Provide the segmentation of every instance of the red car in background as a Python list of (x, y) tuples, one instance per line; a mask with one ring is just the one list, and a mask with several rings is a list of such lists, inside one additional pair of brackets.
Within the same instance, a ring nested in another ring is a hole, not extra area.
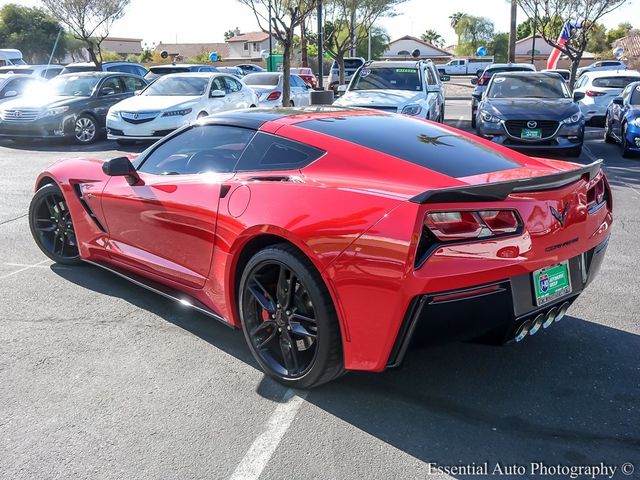
[(30, 228), (37, 244), (52, 260), (65, 264), (87, 262), (108, 270), (243, 331), (250, 350), (265, 372), (285, 384), (306, 389), (332, 380), (347, 370), (381, 371), (400, 364), (410, 344), (475, 339), (496, 344), (518, 341), (558, 322), (600, 270), (612, 226), (612, 194), (599, 161), (586, 165), (532, 158), (455, 129), (413, 117), (363, 109), (314, 107), (306, 109), (252, 109), (209, 116), (164, 138), (135, 158), (121, 157), (110, 160), (72, 159), (54, 164), (39, 175), (29, 210)]
[(304, 80), (306, 84), (315, 89), (317, 86), (317, 80), (311, 68), (302, 67), (298, 68), (291, 68), (291, 73), (297, 75)]

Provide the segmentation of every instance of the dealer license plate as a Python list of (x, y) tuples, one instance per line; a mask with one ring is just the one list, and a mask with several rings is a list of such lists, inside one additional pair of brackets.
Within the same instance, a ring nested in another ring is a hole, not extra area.
[(532, 140), (542, 139), (542, 133), (541, 129), (529, 129), (523, 128), (521, 131), (521, 139)]
[(567, 261), (541, 269), (537, 271), (533, 272), (533, 281), (537, 306), (543, 305), (570, 294), (572, 290), (571, 285), (568, 265)]

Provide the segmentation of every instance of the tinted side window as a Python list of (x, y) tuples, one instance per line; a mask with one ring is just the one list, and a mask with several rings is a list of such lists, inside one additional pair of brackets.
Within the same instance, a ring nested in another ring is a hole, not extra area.
[(204, 66), (206, 67), (199, 67), (198, 71), (201, 72), (213, 72), (215, 71), (214, 68)]
[(231, 78), (226, 76), (225, 75), (224, 80), (226, 87), (226, 93), (230, 93), (237, 92), (241, 89), (241, 84), (240, 84)]
[(209, 172), (231, 172), (246, 146), (255, 133), (255, 130), (227, 126), (205, 125), (203, 126), (195, 126), (168, 140), (152, 151), (139, 168), (141, 172), (159, 175), (186, 174), (195, 174)]
[(119, 94), (123, 93), (123, 90), (119, 77), (113, 77), (106, 79), (100, 87), (101, 91), (106, 88), (111, 88), (116, 93), (114, 94)]
[(515, 168), (519, 166), (505, 155), (464, 136), (456, 134), (431, 124), (403, 116), (373, 115), (356, 115), (305, 121), (295, 125), (319, 132), (379, 151), (452, 177), (463, 177)]
[(428, 86), (429, 85), (436, 85), (437, 83), (432, 71), (431, 68), (427, 67), (426, 69), (425, 67), (425, 73)]
[(48, 68), (50, 69), (45, 70), (42, 76), (47, 79), (50, 79), (55, 77), (61, 73), (62, 69), (52, 68)]
[(225, 93), (229, 93), (222, 77), (217, 77), (213, 79), (212, 84), (211, 91), (217, 90), (221, 90), (227, 92)]
[(235, 170), (242, 171), (288, 170), (301, 168), (309, 164), (324, 154), (324, 151), (293, 141), (265, 133), (258, 132), (245, 150), (240, 160), (236, 166)]
[(123, 77), (123, 84), (124, 82), (126, 92), (134, 92), (138, 90), (142, 90), (145, 86), (145, 83), (140, 79), (135, 77), (131, 77), (127, 76), (128, 77)]

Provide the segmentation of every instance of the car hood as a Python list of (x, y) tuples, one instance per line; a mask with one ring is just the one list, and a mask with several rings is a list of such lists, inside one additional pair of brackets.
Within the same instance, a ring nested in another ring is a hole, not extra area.
[(2, 109), (38, 109), (51, 108), (63, 106), (71, 106), (75, 104), (86, 102), (91, 97), (80, 97), (76, 96), (72, 97), (66, 96), (42, 97), (35, 97), (31, 96), (29, 97), (22, 97), (2, 104)]
[(379, 106), (395, 106), (412, 103), (417, 103), (425, 98), (424, 92), (419, 92), (404, 90), (378, 89), (380, 90), (352, 91), (348, 91), (339, 99), (335, 103), (336, 105), (349, 106), (353, 105), (362, 106), (374, 105)]
[(518, 98), (516, 99), (484, 99), (481, 109), (501, 118), (506, 120), (513, 119), (562, 120), (580, 111), (579, 108), (572, 99), (539, 99), (541, 98), (529, 99)]
[(134, 96), (117, 103), (115, 108), (120, 111), (160, 111), (179, 106), (188, 106), (197, 102), (201, 97), (185, 96), (154, 96), (140, 95), (138, 96)]

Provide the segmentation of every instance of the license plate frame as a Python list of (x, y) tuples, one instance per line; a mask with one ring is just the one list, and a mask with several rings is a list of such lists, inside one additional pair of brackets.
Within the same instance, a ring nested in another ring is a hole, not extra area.
[(532, 277), (535, 301), (537, 306), (543, 306), (558, 299), (564, 298), (572, 293), (572, 289), (569, 265), (569, 261), (564, 261), (543, 268), (533, 272)]
[(542, 131), (543, 130), (535, 128), (537, 129), (522, 128), (520, 138), (524, 140), (538, 140), (542, 139)]

